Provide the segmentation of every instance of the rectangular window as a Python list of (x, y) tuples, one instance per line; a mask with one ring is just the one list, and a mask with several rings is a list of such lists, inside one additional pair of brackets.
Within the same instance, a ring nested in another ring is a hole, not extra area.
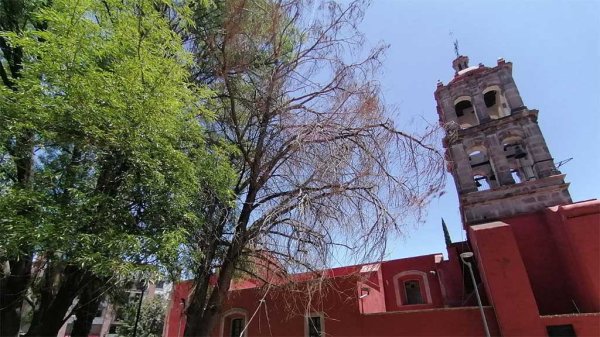
[(244, 319), (242, 318), (236, 318), (231, 320), (231, 337), (240, 337), (244, 326)]
[(409, 280), (411, 281), (406, 281), (405, 280), (404, 285), (406, 296), (406, 303), (407, 305), (416, 304), (423, 304), (424, 302), (422, 298), (419, 281), (415, 280)]
[(323, 335), (323, 330), (322, 317), (320, 316), (311, 316), (307, 318), (308, 330), (307, 328), (308, 333), (308, 337), (322, 337)]
[(547, 326), (547, 332), (549, 337), (575, 337), (577, 336), (574, 330), (573, 325), (569, 324), (565, 325), (561, 325)]

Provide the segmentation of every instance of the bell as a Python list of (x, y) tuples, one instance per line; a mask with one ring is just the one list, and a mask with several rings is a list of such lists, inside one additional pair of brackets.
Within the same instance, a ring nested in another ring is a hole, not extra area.
[(515, 159), (519, 159), (524, 158), (527, 156), (527, 152), (524, 151), (521, 147), (522, 146), (517, 145), (515, 148), (514, 157)]

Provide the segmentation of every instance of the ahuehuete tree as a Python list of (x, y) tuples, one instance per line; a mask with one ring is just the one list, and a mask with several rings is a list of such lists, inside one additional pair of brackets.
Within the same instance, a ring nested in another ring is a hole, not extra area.
[[(23, 308), (29, 306), (34, 310), (28, 336), (55, 336), (67, 317), (75, 311), (77, 316), (72, 336), (87, 335), (98, 304), (112, 288), (140, 273), (177, 270), (181, 247), (187, 234), (204, 225), (200, 213), (195, 211), (205, 198), (217, 197), (227, 203), (232, 173), (221, 159), (225, 153), (219, 148), (208, 143), (198, 119), (210, 120), (210, 112), (204, 108), (209, 91), (189, 82), (191, 55), (185, 51), (180, 37), (171, 30), (171, 17), (184, 18), (189, 8), (186, 1), (117, 0), (2, 1), (0, 9), (0, 76), (0, 263), (0, 336), (17, 336)], [(185, 20), (180, 20), (178, 29), (184, 29)]]
[(358, 28), (365, 9), (361, 2), (286, 0), (222, 0), (209, 7), (197, 7), (195, 31), (187, 39), (186, 45), (192, 46), (196, 57), (194, 77), (199, 83), (209, 85), (216, 95), (212, 108), (216, 113), (216, 120), (203, 123), (215, 138), (224, 139), (234, 150), (230, 158), (236, 172), (233, 192), (237, 201), (232, 205), (215, 198), (204, 212), (213, 224), (190, 236), (190, 249), (196, 251), (192, 292), (186, 306), (187, 323), (185, 331), (186, 336), (208, 336), (213, 328), (233, 278), (237, 275), (262, 279), (268, 283), (274, 279), (264, 278), (266, 270), (276, 271), (278, 282), (289, 273), (320, 269), (336, 254), (352, 254), (356, 260), (381, 258), (389, 232), (400, 229), (402, 224), (420, 219), (426, 202), (437, 193), (443, 184), (443, 159), (433, 146), (437, 128), (429, 127), (419, 135), (400, 131), (390, 118), (376, 80), (384, 45), (369, 51), (363, 50), (364, 40)]

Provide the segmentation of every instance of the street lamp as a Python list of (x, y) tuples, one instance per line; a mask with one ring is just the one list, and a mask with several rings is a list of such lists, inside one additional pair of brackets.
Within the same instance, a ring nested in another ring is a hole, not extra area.
[(474, 274), (471, 263), (465, 260), (473, 257), (473, 252), (464, 252), (460, 254), (461, 261), (468, 267), (473, 285), (475, 290), (475, 293), (479, 308), (485, 331), (486, 337), (490, 337), (490, 334), (487, 322), (479, 293)]
[(140, 296), (137, 308), (135, 320), (133, 332), (133, 337), (137, 337), (138, 324), (139, 322), (141, 311), (142, 303), (144, 295), (144, 291), (145, 292), (147, 288), (148, 282), (147, 280), (142, 280), (140, 286)]

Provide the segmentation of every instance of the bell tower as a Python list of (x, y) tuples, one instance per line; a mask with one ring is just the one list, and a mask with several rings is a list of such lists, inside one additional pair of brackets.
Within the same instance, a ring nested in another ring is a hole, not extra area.
[(512, 76), (512, 63), (499, 59), (495, 67), (487, 67), (482, 64), (469, 67), (469, 57), (459, 55), (452, 63), (456, 76), (446, 85), (438, 81), (435, 97), (440, 121), (446, 131), (444, 145), (446, 152), (447, 167), (453, 177), (459, 197), (463, 226), (487, 222), (519, 214), (534, 212), (546, 207), (572, 203), (565, 177), (556, 167), (537, 122), (538, 111), (525, 106)]

